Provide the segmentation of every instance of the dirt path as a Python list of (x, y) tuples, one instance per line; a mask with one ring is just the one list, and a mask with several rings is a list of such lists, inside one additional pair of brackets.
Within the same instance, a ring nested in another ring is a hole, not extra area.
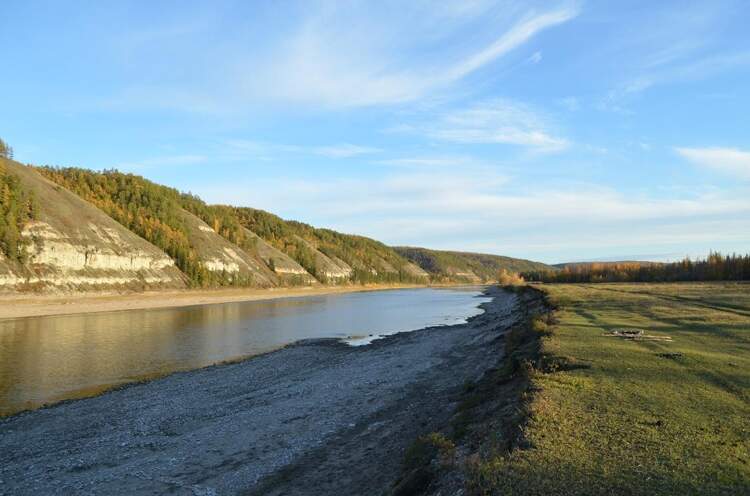
[(351, 347), (329, 340), (302, 343), (243, 362), (172, 375), (149, 383), (129, 387), (94, 398), (71, 402), (0, 421), (0, 495), (76, 494), (129, 495), (159, 494), (194, 495), (270, 494), (379, 494), (389, 487), (399, 471), (403, 450), (419, 435), (429, 432), (449, 419), (455, 399), (465, 381), (477, 379), (502, 357), (502, 333), (517, 317), (515, 296), (494, 289), (492, 301), (483, 305), (486, 312), (465, 324), (398, 334), (363, 347)]

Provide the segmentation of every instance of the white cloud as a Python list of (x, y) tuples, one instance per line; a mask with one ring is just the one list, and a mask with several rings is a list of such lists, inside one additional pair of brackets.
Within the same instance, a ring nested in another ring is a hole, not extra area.
[(621, 104), (632, 97), (659, 85), (680, 83), (705, 79), (717, 74), (738, 67), (750, 65), (750, 52), (738, 52), (736, 53), (724, 53), (692, 59), (688, 62), (679, 62), (672, 64), (663, 62), (654, 67), (648, 66), (645, 72), (621, 84), (607, 94), (600, 104), (600, 108), (614, 110), (622, 110)]
[(579, 111), (581, 108), (580, 100), (576, 97), (566, 97), (559, 100), (558, 103), (570, 111), (573, 112)]
[(187, 165), (193, 165), (206, 162), (208, 160), (206, 156), (200, 155), (174, 155), (172, 156), (163, 156), (150, 158), (132, 162), (125, 162), (114, 165), (114, 168), (122, 170), (139, 170), (148, 168), (169, 167)]
[[(456, 65), (448, 74), (450, 80), (459, 79), (480, 68), (490, 62), (504, 55), (526, 42), (540, 31), (565, 22), (577, 16), (577, 10), (568, 8), (543, 13), (527, 15), (493, 43), (489, 46)], [(537, 51), (538, 57), (541, 61), (541, 54)]]
[(255, 159), (272, 160), (286, 154), (309, 154), (340, 159), (378, 153), (383, 151), (379, 148), (345, 143), (331, 145), (311, 146), (293, 145), (242, 139), (231, 139), (223, 142), (219, 153), (222, 157), (236, 160)]
[(290, 218), (373, 237), (391, 244), (415, 244), (440, 248), (473, 249), (530, 257), (541, 254), (546, 257), (592, 257), (616, 249), (648, 250), (657, 247), (671, 251), (693, 249), (706, 250), (750, 241), (750, 195), (739, 195), (734, 192), (717, 190), (672, 197), (624, 193), (593, 184), (525, 186), (514, 182), (500, 170), (489, 167), (461, 168), (435, 167), (384, 175), (376, 179), (303, 180), (290, 178), (254, 180), (251, 197), (243, 185), (203, 192), (209, 199), (264, 208)]
[(393, 159), (381, 160), (377, 162), (379, 164), (398, 167), (409, 168), (431, 168), (436, 167), (440, 168), (447, 167), (454, 167), (479, 166), (484, 165), (484, 163), (472, 157), (466, 156), (417, 156), (413, 157), (409, 157)]
[(526, 60), (530, 63), (533, 64), (537, 64), (541, 61), (543, 57), (541, 52), (539, 51), (538, 51), (534, 53)]
[(750, 152), (732, 148), (678, 148), (674, 150), (680, 155), (691, 162), (699, 166), (704, 167), (729, 175), (742, 179), (750, 180)]
[[(111, 44), (111, 58), (127, 65), (147, 67), (147, 71), (129, 74), (123, 85), (95, 101), (96, 107), (131, 111), (135, 108), (163, 108), (207, 114), (229, 114), (272, 104), (341, 108), (399, 104), (433, 98), (460, 89), (458, 82), (507, 56), (544, 31), (574, 19), (579, 10), (570, 0), (528, 1), (479, 0), (455, 2), (414, 1), (334, 2), (320, 0), (287, 3), (286, 9), (257, 9), (257, 15), (243, 23), (241, 30), (225, 30), (221, 10), (194, 24), (168, 25), (162, 29), (115, 35), (117, 42)], [(539, 62), (542, 52), (535, 52), (531, 61)]]
[(732, 33), (733, 24), (744, 15), (746, 8), (742, 1), (724, 0), (713, 2), (692, 1), (679, 3), (679, 8), (675, 8), (675, 2), (653, 2), (637, 17), (638, 29), (633, 29), (633, 22), (623, 22), (622, 12), (618, 12), (603, 4), (600, 13), (604, 15), (601, 21), (607, 23), (607, 30), (611, 36), (588, 55), (596, 57), (587, 62), (596, 72), (593, 77), (606, 80), (610, 74), (609, 89), (598, 100), (597, 105), (600, 110), (610, 110), (630, 114), (629, 104), (644, 93), (659, 86), (680, 84), (708, 79), (712, 77), (750, 64), (750, 53), (745, 45), (736, 43), (736, 34)]
[[(421, 45), (429, 55), (430, 36), (435, 36), (434, 31), (449, 33), (464, 25), (467, 20), (477, 21), (485, 9), (468, 9), (472, 15), (450, 19), (442, 18), (442, 22), (433, 24), (431, 32), (425, 34), (406, 25), (400, 25), (401, 30), (394, 33), (389, 31), (387, 26), (371, 25), (361, 19), (333, 19), (328, 15), (311, 19), (297, 32), (293, 33), (283, 47), (271, 56), (268, 63), (259, 68), (265, 74), (258, 78), (258, 67), (253, 67), (253, 75), (248, 84), (254, 95), (265, 95), (280, 100), (340, 107), (351, 107), (400, 103), (415, 100), (447, 87), (508, 54), (544, 30), (574, 18), (578, 12), (573, 8), (563, 8), (526, 14), (508, 27), (504, 33), (486, 46), (470, 47), (458, 54), (442, 53), (440, 57), (407, 57), (413, 45)], [(411, 16), (404, 14), (403, 19), (413, 19), (426, 15), (420, 11)], [(399, 24), (398, 20), (390, 17), (388, 23)], [(464, 37), (456, 46), (466, 46)], [(434, 6), (428, 5), (425, 10), (429, 12)], [(382, 38), (382, 43), (372, 43)]]
[(356, 145), (346, 143), (330, 146), (324, 146), (313, 148), (314, 153), (331, 158), (349, 158), (361, 155), (371, 154), (380, 152), (381, 150), (377, 148)]
[(502, 144), (523, 146), (542, 152), (559, 152), (571, 145), (567, 139), (556, 136), (549, 130), (550, 126), (546, 119), (526, 105), (504, 99), (495, 99), (476, 104), (467, 109), (446, 113), (439, 117), (437, 124), (426, 124), (415, 129), (431, 138), (450, 142), (466, 144)]

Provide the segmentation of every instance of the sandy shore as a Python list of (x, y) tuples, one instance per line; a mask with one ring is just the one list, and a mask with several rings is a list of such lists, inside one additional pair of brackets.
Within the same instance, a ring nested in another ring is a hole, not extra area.
[(67, 295), (0, 294), (0, 319), (99, 312), (104, 312), (139, 309), (160, 308), (260, 300), (328, 294), (424, 287), (417, 285), (349, 285), (347, 286), (318, 286), (287, 288), (257, 289), (240, 288), (207, 290), (160, 291), (124, 294), (108, 293), (87, 293)]
[(307, 341), (246, 361), (175, 374), (147, 383), (130, 386), (92, 398), (70, 402), (0, 420), (0, 495), (143, 495), (160, 494), (191, 495), (275, 495), (384, 494), (400, 472), (404, 452), (413, 440), (446, 424), (452, 416), (466, 381), (476, 381), (503, 358), (503, 333), (519, 319), (522, 303), (516, 295), (492, 288), (486, 291), (494, 299), (481, 305), (485, 312), (460, 325), (436, 327), (389, 336), (368, 346), (351, 347), (334, 340)]

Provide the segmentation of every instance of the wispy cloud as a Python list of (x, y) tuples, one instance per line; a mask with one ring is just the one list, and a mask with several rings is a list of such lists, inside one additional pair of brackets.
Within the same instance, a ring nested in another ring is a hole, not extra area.
[(468, 156), (415, 156), (411, 157), (404, 157), (377, 161), (378, 164), (404, 168), (433, 168), (477, 166), (485, 166), (484, 162), (480, 161), (475, 158)]
[[(747, 7), (741, 2), (730, 0), (718, 0), (714, 2), (681, 2), (678, 7), (672, 2), (655, 3), (636, 31), (617, 17), (610, 18), (611, 28), (618, 42), (612, 43), (603, 51), (608, 59), (618, 61), (609, 71), (617, 77), (610, 89), (597, 101), (599, 109), (630, 113), (629, 104), (644, 93), (659, 86), (681, 84), (705, 80), (738, 68), (750, 66), (750, 54), (742, 44), (726, 42), (726, 29), (733, 16), (742, 15)], [(600, 60), (599, 64), (607, 63)]]
[[(504, 55), (518, 47), (543, 30), (556, 25), (561, 24), (575, 17), (578, 13), (576, 9), (568, 8), (550, 11), (540, 14), (531, 14), (527, 15), (489, 46), (454, 66), (448, 73), (448, 80), (453, 80), (461, 78), (477, 70), (488, 63)], [(541, 54), (537, 51), (538, 56), (541, 61)]]
[[(469, 21), (478, 21), (487, 9), (466, 10), (462, 17), (444, 18), (425, 34), (416, 29), (405, 29), (394, 34), (381, 26), (373, 26), (362, 20), (332, 18), (330, 13), (312, 18), (298, 31), (292, 34), (283, 48), (273, 55), (273, 62), (264, 68), (265, 76), (250, 82), (255, 94), (265, 94), (279, 100), (325, 105), (335, 107), (352, 107), (400, 103), (418, 99), (432, 92), (444, 89), (513, 51), (544, 30), (573, 19), (579, 13), (573, 6), (520, 15), (515, 22), (511, 22), (501, 35), (485, 46), (465, 48), (462, 53), (448, 54), (425, 59), (424, 54), (429, 54), (430, 37), (435, 37), (434, 31), (454, 34)], [(406, 20), (428, 15), (433, 5), (418, 3), (401, 7), (412, 11), (415, 4), (426, 10), (402, 16)], [(418, 58), (407, 57), (415, 44), (422, 46), (422, 56)], [(373, 44), (371, 40), (383, 38), (385, 43)], [(497, 23), (491, 23), (486, 29), (497, 30)], [(356, 26), (357, 33), (350, 32), (350, 25)], [(464, 36), (458, 46), (467, 46)], [(534, 54), (535, 59), (540, 59), (542, 54)], [(392, 16), (388, 22), (394, 23)], [(372, 36), (364, 36), (368, 31)]]
[(665, 198), (659, 195), (628, 194), (595, 184), (582, 184), (569, 188), (549, 186), (525, 188), (498, 170), (476, 168), (469, 173), (447, 167), (388, 174), (374, 180), (347, 178), (325, 181), (284, 178), (284, 188), (266, 187), (256, 181), (251, 200), (242, 185), (206, 194), (239, 204), (253, 204), (295, 218), (345, 231), (361, 233), (390, 243), (427, 245), (436, 247), (474, 249), (525, 256), (553, 251), (561, 256), (591, 257), (602, 251), (632, 247), (645, 250), (655, 246), (675, 249), (688, 242), (703, 244), (708, 249), (725, 243), (750, 241), (750, 197), (726, 191), (707, 191), (688, 193), (681, 197)]
[(537, 51), (532, 54), (527, 60), (529, 63), (533, 64), (537, 64), (541, 61), (543, 57), (541, 52)]
[(331, 158), (349, 158), (357, 156), (371, 154), (380, 152), (381, 150), (377, 148), (344, 143), (336, 145), (328, 146), (316, 147), (312, 149), (316, 154)]
[(678, 154), (691, 162), (699, 166), (704, 167), (732, 176), (742, 179), (750, 180), (750, 152), (732, 148), (678, 148), (674, 148)]
[(379, 148), (348, 143), (343, 143), (331, 145), (309, 146), (287, 144), (245, 139), (232, 139), (223, 141), (218, 152), (221, 156), (239, 160), (251, 158), (267, 160), (271, 160), (289, 154), (301, 154), (314, 155), (338, 159), (342, 159), (365, 155), (375, 154), (381, 152)]
[(704, 79), (734, 68), (745, 66), (750, 66), (750, 52), (727, 53), (706, 56), (689, 61), (670, 64), (659, 64), (659, 68), (652, 68), (625, 82), (609, 92), (601, 102), (600, 108), (616, 110), (622, 110), (622, 104), (630, 98), (654, 87), (660, 85), (689, 82)]
[(139, 170), (151, 168), (165, 167), (186, 166), (203, 163), (207, 161), (208, 157), (201, 155), (173, 155), (167, 156), (154, 157), (136, 161), (119, 163), (114, 165), (113, 168), (124, 170)]
[[(544, 31), (574, 19), (579, 13), (576, 0), (536, 1), (523, 2), (496, 0), (461, 1), (453, 5), (423, 1), (348, 2), (344, 4), (320, 0), (288, 4), (283, 20), (262, 12), (257, 22), (264, 23), (263, 14), (280, 27), (269, 35), (261, 28), (222, 33), (221, 43), (195, 47), (196, 34), (206, 31), (205, 38), (222, 24), (220, 19), (148, 29), (119, 37), (113, 48), (113, 57), (148, 66), (149, 70), (140, 72), (108, 95), (96, 98), (95, 107), (128, 111), (145, 108), (223, 115), (269, 106), (302, 105), (306, 107), (342, 109), (401, 104), (418, 101), (456, 91), (461, 81), (508, 56)], [(536, 51), (529, 60), (532, 64), (541, 61), (541, 51)], [(164, 72), (166, 67), (173, 73), (185, 76), (181, 81)]]
[(466, 109), (445, 113), (439, 116), (436, 123), (429, 123), (397, 129), (403, 132), (415, 132), (423, 134), (430, 138), (450, 142), (465, 144), (498, 144), (522, 146), (540, 152), (559, 152), (571, 145), (567, 139), (557, 136), (549, 129), (551, 126), (547, 119), (527, 105), (505, 99), (494, 99), (475, 104)]
[(572, 112), (576, 112), (580, 110), (581, 106), (580, 99), (576, 97), (570, 96), (558, 100), (559, 104), (568, 110)]

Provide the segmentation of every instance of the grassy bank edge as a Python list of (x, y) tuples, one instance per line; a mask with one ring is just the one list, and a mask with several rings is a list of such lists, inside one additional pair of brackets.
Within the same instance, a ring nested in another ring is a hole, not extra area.
[(544, 337), (550, 335), (555, 321), (555, 304), (551, 301), (548, 293), (535, 287), (525, 286), (505, 286), (504, 290), (516, 293), (520, 301), (519, 308), (523, 313), (520, 321), (500, 337), (504, 340), (504, 356), (498, 367), (487, 371), (479, 381), (465, 384), (450, 424), (439, 431), (430, 433), (415, 440), (404, 455), (402, 474), (394, 484), (391, 494), (397, 496), (425, 494), (438, 487), (451, 493), (465, 487), (473, 492), (480, 492), (481, 479), (480, 462), (483, 456), (489, 454), (498, 455), (507, 454), (524, 445), (523, 431), (530, 414), (535, 391), (533, 376), (537, 371), (553, 372), (574, 365), (555, 355), (545, 348)]
[[(731, 496), (750, 493), (750, 435), (747, 363), (747, 338), (750, 295), (737, 283), (683, 283), (656, 285), (557, 285), (515, 289), (520, 294), (539, 294), (546, 308), (526, 313), (524, 321), (505, 336), (507, 353), (498, 371), (490, 371), (476, 384), (467, 385), (451, 425), (417, 440), (405, 456), (404, 472), (392, 494), (622, 495), (683, 494)], [(623, 327), (641, 327), (654, 337), (675, 336), (674, 343), (602, 339), (606, 332)]]

